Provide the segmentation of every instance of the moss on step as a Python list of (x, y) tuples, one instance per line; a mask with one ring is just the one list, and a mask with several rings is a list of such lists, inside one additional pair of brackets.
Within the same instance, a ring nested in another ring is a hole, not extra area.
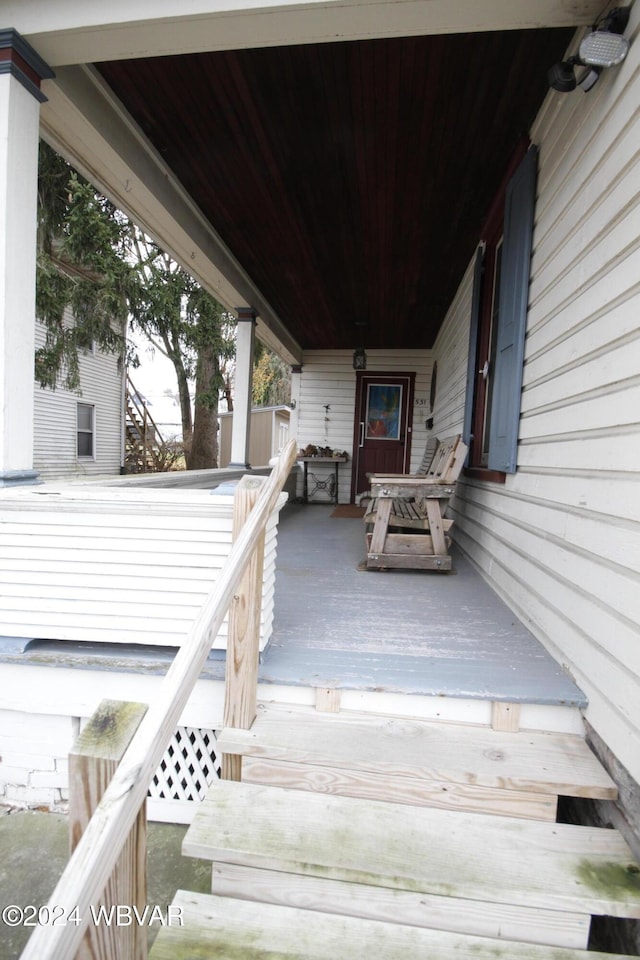
[(595, 863), (585, 858), (579, 864), (577, 874), (580, 882), (594, 893), (611, 899), (636, 900), (640, 903), (640, 866), (634, 862), (624, 865), (615, 862), (605, 863)]

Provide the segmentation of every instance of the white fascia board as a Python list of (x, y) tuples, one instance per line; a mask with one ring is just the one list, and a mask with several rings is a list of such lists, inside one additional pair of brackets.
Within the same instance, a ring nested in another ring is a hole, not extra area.
[(406, 36), (589, 25), (596, 19), (603, 6), (603, 0), (426, 0), (309, 0), (303, 3), (287, 0), (267, 3), (262, 0), (138, 0), (59, 0), (3, 0), (1, 26), (18, 29), (50, 66), (230, 49)]
[(54, 80), (45, 81), (42, 88), (48, 99), (41, 107), (41, 136), (169, 253), (232, 313), (239, 307), (252, 307), (259, 314), (258, 335), (288, 363), (301, 362), (301, 350), (244, 270), (191, 200), (185, 190), (93, 67), (61, 67)]

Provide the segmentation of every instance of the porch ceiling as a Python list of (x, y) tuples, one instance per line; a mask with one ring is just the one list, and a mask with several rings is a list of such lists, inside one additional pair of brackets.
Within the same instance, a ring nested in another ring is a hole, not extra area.
[(302, 45), (107, 62), (97, 65), (101, 73), (252, 280), (279, 319), (302, 348), (398, 348), (431, 346), (477, 242), (478, 232), (515, 144), (526, 132), (546, 92), (546, 69), (563, 55), (573, 31), (566, 29), (539, 29)]

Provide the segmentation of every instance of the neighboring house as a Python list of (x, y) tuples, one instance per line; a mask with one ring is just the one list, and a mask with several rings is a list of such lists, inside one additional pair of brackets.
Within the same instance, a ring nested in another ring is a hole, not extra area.
[[(261, 408), (253, 408), (251, 412), (249, 463), (253, 466), (264, 466), (282, 450), (289, 437), (290, 410), (286, 405)], [(231, 447), (233, 420), (233, 412), (220, 414), (219, 451), (219, 468), (226, 467), (231, 461)]]
[[(121, 357), (115, 354), (100, 352), (95, 346), (79, 355), (80, 391), (72, 392), (59, 385), (53, 390), (42, 388), (36, 382), (34, 400), (34, 467), (43, 481), (60, 480), (105, 475), (119, 475), (123, 461), (124, 399), (125, 368)], [(45, 341), (45, 328), (41, 322), (36, 321), (36, 348), (43, 346)]]

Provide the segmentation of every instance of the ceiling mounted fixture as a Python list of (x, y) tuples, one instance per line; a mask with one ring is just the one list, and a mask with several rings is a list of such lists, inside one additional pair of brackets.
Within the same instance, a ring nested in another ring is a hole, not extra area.
[[(630, 7), (618, 7), (611, 10), (593, 26), (592, 31), (582, 41), (577, 55), (552, 66), (548, 72), (548, 82), (551, 87), (560, 92), (569, 92), (579, 86), (586, 92), (595, 85), (603, 68), (609, 68), (623, 62), (629, 50), (629, 41), (622, 35), (629, 21)], [(586, 67), (580, 78), (576, 78), (575, 67)]]
[[(355, 349), (353, 355), (352, 362), (354, 370), (365, 370), (367, 363), (367, 356), (363, 345)], [(364, 336), (367, 325), (367, 320), (359, 319), (354, 322), (354, 325), (358, 332), (358, 339), (362, 345), (364, 343)]]
[(353, 356), (353, 370), (365, 370), (367, 362), (367, 356), (364, 347), (359, 347), (354, 351)]

